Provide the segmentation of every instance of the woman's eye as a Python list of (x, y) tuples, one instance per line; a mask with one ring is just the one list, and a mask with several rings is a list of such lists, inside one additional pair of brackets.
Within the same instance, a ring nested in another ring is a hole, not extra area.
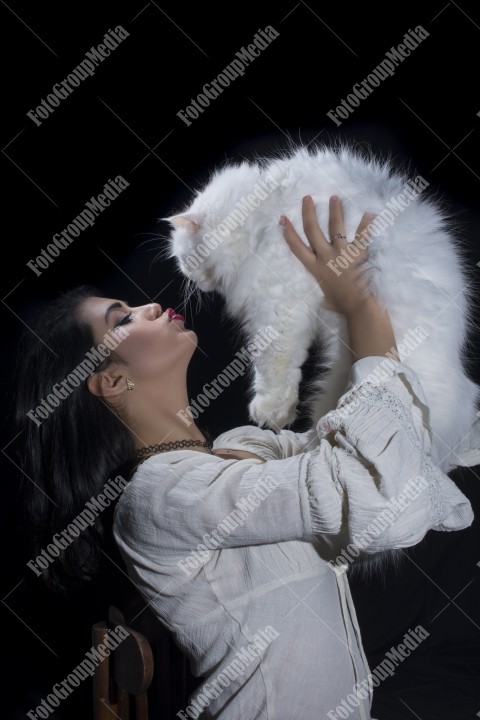
[(128, 324), (131, 320), (132, 313), (129, 313), (119, 322), (114, 326), (117, 327), (118, 327), (122, 325)]

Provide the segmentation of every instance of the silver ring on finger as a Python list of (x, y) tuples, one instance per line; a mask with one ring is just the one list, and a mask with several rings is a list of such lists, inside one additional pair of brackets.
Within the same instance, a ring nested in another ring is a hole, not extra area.
[(340, 233), (337, 233), (334, 237), (334, 239), (346, 239), (346, 236)]

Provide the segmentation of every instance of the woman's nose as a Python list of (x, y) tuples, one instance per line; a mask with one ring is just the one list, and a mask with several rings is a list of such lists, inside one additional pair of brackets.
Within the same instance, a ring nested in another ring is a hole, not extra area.
[(159, 318), (162, 313), (162, 307), (157, 303), (152, 303), (154, 310), (155, 316), (154, 314), (154, 319)]
[(145, 307), (146, 314), (148, 318), (154, 320), (158, 318), (162, 314), (162, 310), (161, 306), (157, 303), (151, 303), (143, 307)]

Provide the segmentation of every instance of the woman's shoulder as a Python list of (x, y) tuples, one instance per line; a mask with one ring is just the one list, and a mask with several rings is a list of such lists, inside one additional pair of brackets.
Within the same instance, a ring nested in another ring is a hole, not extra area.
[(133, 527), (148, 525), (148, 521), (166, 502), (171, 494), (180, 491), (188, 495), (189, 489), (197, 482), (205, 482), (213, 475), (214, 469), (208, 467), (209, 461), (211, 465), (216, 464), (216, 458), (208, 454), (183, 450), (177, 450), (169, 452), (158, 453), (147, 458), (137, 465), (133, 471), (127, 484), (117, 502), (114, 513), (114, 526)]

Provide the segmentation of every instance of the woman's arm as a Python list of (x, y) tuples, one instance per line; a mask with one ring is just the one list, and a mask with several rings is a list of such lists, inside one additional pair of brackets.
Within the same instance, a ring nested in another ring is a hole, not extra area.
[(370, 295), (349, 311), (346, 316), (350, 348), (353, 362), (365, 357), (385, 355), (397, 349), (396, 343), (390, 319), (387, 311), (382, 309), (381, 305), (374, 296)]
[[(379, 386), (367, 382), (354, 387), (341, 397), (337, 409), (324, 416), (316, 426), (321, 440), (313, 451), (261, 463), (252, 459), (230, 461), (195, 452), (168, 464), (159, 453), (141, 466), (117, 505), (116, 518), (116, 537), (127, 553), (150, 558), (158, 565), (184, 562), (178, 567), (202, 569), (198, 553), (208, 547), (213, 550), (294, 540), (321, 540), (327, 559), (333, 559), (360, 536), (367, 542), (361, 549), (368, 553), (416, 545), (430, 529), (453, 530), (467, 528), (473, 520), (473, 513), (469, 502), (449, 477), (433, 466), (416, 434), (412, 412), (414, 400), (409, 383), (399, 374), (386, 384)], [(386, 519), (386, 527), (376, 529), (376, 521)]]
[[(431, 454), (431, 436), (429, 428), (429, 406), (418, 377), (413, 369), (401, 362), (382, 356), (369, 356), (360, 359), (353, 363), (343, 395), (339, 398), (337, 405), (350, 390), (366, 383), (386, 386), (403, 400), (410, 408), (415, 428), (427, 455)], [(221, 434), (216, 440), (222, 447), (235, 451), (240, 449), (252, 451), (268, 459), (281, 459), (313, 450), (317, 447), (323, 434), (319, 431), (318, 423), (302, 433), (287, 429), (276, 431), (261, 428), (255, 425), (247, 425), (234, 428)]]

